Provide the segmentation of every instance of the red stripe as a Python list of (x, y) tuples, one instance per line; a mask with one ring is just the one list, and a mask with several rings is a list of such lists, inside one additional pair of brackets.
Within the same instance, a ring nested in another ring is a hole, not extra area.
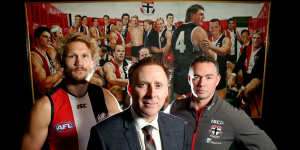
[(48, 65), (48, 63), (45, 57), (35, 48), (34, 52), (38, 54), (39, 55), (43, 62), (43, 68), (45, 69), (46, 73), (47, 77), (48, 76), (51, 74), (50, 69)]
[[(54, 111), (53, 118), (50, 128), (49, 127), (48, 141), (50, 149), (70, 149), (77, 150), (79, 149), (78, 140), (78, 136), (75, 122), (68, 94), (62, 89), (58, 89), (55, 93), (51, 95), (51, 99), (53, 100)], [(72, 122), (74, 127), (70, 130), (65, 132), (57, 132), (54, 127), (58, 124), (62, 123), (63, 122)]]
[[(115, 68), (115, 74), (117, 79), (121, 78), (121, 74), (118, 66), (113, 60), (109, 61), (112, 63)], [(110, 89), (112, 86), (109, 82), (107, 85), (107, 89)]]
[(196, 111), (196, 119), (197, 123), (196, 121), (196, 126), (193, 136), (192, 146), (191, 150), (194, 150), (195, 143), (197, 135), (198, 129), (199, 131), (199, 123), (204, 110), (206, 106), (204, 106), (201, 110), (200, 108), (200, 112), (198, 111)]

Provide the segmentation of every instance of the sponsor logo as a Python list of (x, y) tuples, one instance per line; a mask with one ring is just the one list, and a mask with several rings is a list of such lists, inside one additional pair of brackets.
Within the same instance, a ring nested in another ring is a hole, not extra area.
[(55, 131), (61, 133), (70, 131), (74, 126), (74, 123), (70, 121), (64, 121), (66, 122), (61, 122), (55, 125), (54, 128)]
[(79, 104), (77, 105), (77, 109), (80, 109), (87, 108), (87, 104), (83, 103), (85, 104)]
[(211, 124), (223, 125), (224, 123), (224, 121), (220, 120), (211, 120)]

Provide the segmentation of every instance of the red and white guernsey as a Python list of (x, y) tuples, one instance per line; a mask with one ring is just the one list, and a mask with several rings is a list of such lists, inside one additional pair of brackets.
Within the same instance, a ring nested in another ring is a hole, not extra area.
[(77, 97), (69, 93), (66, 89), (62, 82), (58, 87), (53, 90), (49, 92), (48, 96), (50, 100), (52, 108), (51, 113), (51, 121), (48, 132), (47, 143), (45, 146), (52, 150), (62, 150), (60, 149), (69, 150), (86, 150), (90, 134), (90, 128), (103, 119), (107, 115), (107, 110), (104, 99), (103, 92), (101, 88), (93, 85), (89, 85), (88, 92), (82, 97)]

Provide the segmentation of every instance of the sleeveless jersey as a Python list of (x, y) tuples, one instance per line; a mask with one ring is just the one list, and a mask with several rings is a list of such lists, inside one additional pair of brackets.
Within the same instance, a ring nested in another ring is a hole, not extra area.
[[(105, 34), (103, 35), (107, 34), (110, 34), (111, 28), (111, 24), (108, 24), (106, 27), (105, 25), (101, 27), (101, 32)], [(109, 42), (109, 39), (104, 39), (102, 40), (101, 41), (102, 45), (106, 45), (107, 46)]]
[(94, 85), (89, 85), (87, 92), (83, 97), (77, 97), (72, 95), (66, 88), (63, 83), (61, 83), (47, 94), (50, 100), (51, 104), (51, 122), (49, 126), (48, 135), (46, 143), (44, 147), (53, 150), (58, 150), (62, 149), (67, 150), (85, 150), (87, 147), (91, 127), (102, 120), (106, 115), (108, 111), (107, 110), (102, 89)]
[(122, 32), (121, 33), (125, 42), (127, 39), (128, 27), (128, 23), (127, 25), (122, 27)]
[[(114, 66), (115, 70), (115, 72), (116, 78), (121, 79), (119, 78), (126, 79), (128, 78), (127, 70), (128, 72), (129, 66), (129, 65), (127, 61), (125, 60), (124, 60), (122, 65), (120, 67), (112, 60), (110, 60), (110, 63)], [(112, 86), (110, 83), (107, 83), (107, 89), (110, 89)]]
[(172, 42), (171, 40), (174, 57), (174, 76), (173, 81), (174, 91), (179, 94), (185, 94), (190, 93), (190, 87), (188, 81), (188, 73), (189, 67), (193, 60), (200, 54), (201, 48), (199, 47), (194, 47), (193, 43), (192, 42), (192, 35), (194, 30), (196, 29), (197, 25), (196, 25), (192, 23), (187, 23), (189, 24), (183, 24), (175, 30), (172, 36)]
[[(227, 60), (227, 56), (225, 55), (226, 56), (217, 55), (217, 61), (219, 65), (219, 72), (221, 76), (221, 79), (216, 89), (222, 89), (226, 87), (226, 82), (227, 66), (226, 62)], [(225, 37), (226, 37), (225, 34), (222, 34), (219, 39), (215, 42), (215, 45), (218, 47), (222, 47), (223, 45), (223, 43), (222, 43)]]
[(119, 32), (115, 32), (118, 37), (117, 42), (117, 44), (124, 45), (125, 45), (125, 42), (123, 37)]
[(87, 26), (85, 26), (81, 25), (80, 28), (80, 32), (81, 32), (90, 37), (89, 27)]
[(43, 67), (46, 72), (47, 77), (48, 76), (53, 74), (56, 73), (55, 66), (54, 68), (54, 63), (48, 53), (46, 51), (46, 56), (45, 56), (41, 53), (35, 48), (32, 52), (33, 53), (37, 55), (41, 60), (43, 64)]
[[(51, 58), (46, 51), (46, 56), (45, 56), (41, 53), (40, 53), (35, 47), (33, 51), (31, 51), (31, 52), (39, 57), (43, 65), (43, 67), (46, 73), (46, 76), (49, 76), (56, 73), (56, 71), (54, 65), (54, 64)], [(38, 99), (42, 97), (44, 93), (44, 91), (40, 91), (36, 85), (35, 84), (34, 92), (35, 94), (34, 95), (35, 99)]]
[(167, 42), (166, 34), (167, 30), (166, 28), (162, 33), (160, 37), (159, 36), (160, 48), (164, 48)]

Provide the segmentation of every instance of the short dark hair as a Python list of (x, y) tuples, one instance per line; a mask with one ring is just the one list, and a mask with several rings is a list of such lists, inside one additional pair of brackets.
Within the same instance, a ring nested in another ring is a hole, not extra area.
[(171, 13), (169, 13), (166, 15), (166, 19), (170, 16), (175, 16)]
[(107, 15), (104, 15), (103, 18), (106, 17), (109, 19), (111, 18)]
[(87, 16), (82, 16), (81, 21), (85, 18), (87, 18)]
[(81, 19), (81, 15), (77, 14), (77, 15), (74, 16), (76, 17), (80, 17)]
[(214, 18), (209, 21), (210, 22), (218, 22), (219, 27), (220, 25), (221, 31), (222, 33), (222, 28), (223, 30), (220, 20), (218, 18)]
[(220, 24), (221, 26), (220, 21), (218, 18), (214, 18), (209, 21), (210, 22), (218, 22), (219, 24), (219, 26)]
[(123, 17), (128, 16), (129, 19), (130, 17), (131, 16), (127, 13), (123, 13), (121, 19), (123, 19)]
[(157, 65), (163, 68), (164, 72), (165, 72), (168, 79), (169, 79), (169, 74), (170, 74), (167, 67), (165, 67), (163, 62), (162, 59), (156, 58), (158, 57), (151, 56), (150, 57), (146, 57), (143, 59), (132, 65), (129, 70), (129, 83), (131, 83), (132, 84), (135, 79), (135, 75), (134, 75), (136, 71), (137, 70), (141, 67), (148, 65)]
[(217, 61), (218, 60), (216, 60), (206, 52), (201, 52), (199, 56), (194, 59), (190, 66), (190, 70), (192, 70), (192, 67), (197, 63), (199, 63), (210, 62), (214, 64), (216, 69), (217, 74), (219, 74), (219, 65)]
[(243, 29), (241, 32), (242, 35), (245, 31), (246, 33), (247, 31), (248, 35), (250, 35), (249, 31), (247, 29)]
[(92, 21), (93, 23), (95, 19), (98, 21), (98, 18), (93, 18), (92, 17)]
[(195, 4), (191, 6), (187, 9), (185, 18), (185, 22), (189, 22), (191, 18), (190, 19), (191, 14), (193, 14), (197, 13), (199, 9), (203, 10), (204, 12), (204, 7), (198, 4)]
[(229, 18), (227, 21), (229, 22), (230, 21), (234, 21), (234, 18)]
[(44, 26), (42, 26), (38, 27), (36, 30), (35, 28), (34, 34), (34, 38), (39, 38), (40, 37), (42, 33), (46, 31), (47, 32), (51, 35), (50, 29)]

